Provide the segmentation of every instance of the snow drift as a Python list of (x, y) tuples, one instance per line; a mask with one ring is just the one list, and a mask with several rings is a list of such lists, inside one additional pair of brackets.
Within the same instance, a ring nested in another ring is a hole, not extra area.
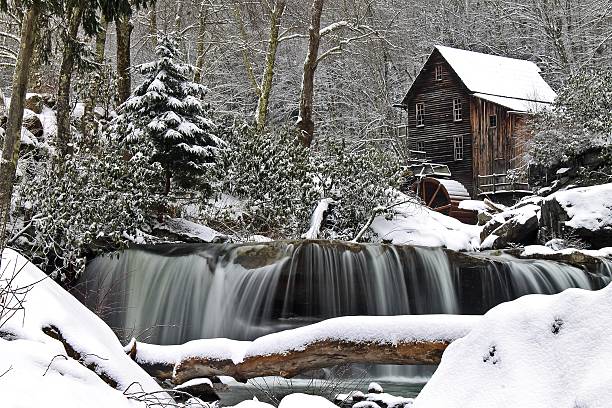
[[(60, 407), (122, 407), (145, 406), (126, 396), (131, 394), (156, 393), (156, 398), (168, 398), (154, 380), (126, 355), (112, 330), (89, 310), (22, 256), (8, 248), (2, 254), (0, 269), (0, 288), (14, 288), (2, 300), (0, 327), (0, 374), (5, 373), (0, 379), (0, 407), (32, 407), (37, 406)], [(54, 333), (62, 339), (56, 339), (45, 333)], [(108, 381), (116, 383), (114, 388), (108, 385)]]
[(452, 343), (444, 353), (441, 365), (416, 400), (415, 408), (471, 407), (599, 407), (612, 406), (612, 373), (609, 368), (612, 352), (609, 343), (612, 338), (612, 326), (608, 324), (612, 317), (612, 287), (608, 286), (600, 291), (594, 292), (577, 289), (569, 289), (557, 295), (529, 295), (512, 302), (499, 305), (487, 313), (482, 320), (467, 336)]

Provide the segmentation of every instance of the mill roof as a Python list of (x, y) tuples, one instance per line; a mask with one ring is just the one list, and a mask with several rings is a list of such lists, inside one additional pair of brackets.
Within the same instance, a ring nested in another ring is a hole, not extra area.
[(556, 93), (541, 76), (539, 67), (534, 63), (529, 61), (492, 55), (443, 46), (436, 46), (435, 48), (451, 67), (465, 86), (474, 96), (506, 107), (512, 110), (527, 112), (539, 110), (553, 102), (556, 97)]

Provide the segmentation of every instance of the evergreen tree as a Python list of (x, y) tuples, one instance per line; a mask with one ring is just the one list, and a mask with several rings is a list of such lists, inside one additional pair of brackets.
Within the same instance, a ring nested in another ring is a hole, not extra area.
[(130, 98), (119, 107), (119, 114), (113, 126), (115, 134), (132, 154), (139, 153), (149, 157), (150, 161), (160, 163), (165, 173), (164, 192), (168, 194), (171, 188), (171, 181), (183, 188), (204, 187), (205, 191), (210, 191), (210, 184), (202, 181), (214, 166), (223, 141), (215, 135), (216, 127), (207, 116), (207, 109), (201, 98), (206, 94), (206, 88), (189, 80), (192, 76), (193, 67), (181, 62), (177, 43), (171, 35), (164, 35), (159, 39), (156, 50), (157, 60), (141, 65), (137, 69), (145, 78), (142, 84), (138, 86)]

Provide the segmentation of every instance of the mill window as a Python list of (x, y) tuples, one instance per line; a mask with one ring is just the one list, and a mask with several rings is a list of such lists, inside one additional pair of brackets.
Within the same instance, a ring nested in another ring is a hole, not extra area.
[(437, 65), (436, 64), (434, 74), (436, 82), (437, 81), (441, 81), (442, 79), (442, 67), (441, 65)]
[(454, 98), (453, 101), (453, 117), (455, 122), (462, 121), (462, 106), (461, 99), (459, 98)]
[(490, 115), (489, 118), (489, 127), (493, 128), (497, 127), (497, 115)]
[(425, 153), (425, 145), (424, 141), (417, 141), (416, 144), (416, 151)]
[(454, 152), (454, 159), (455, 161), (459, 161), (464, 159), (464, 143), (463, 136), (455, 136), (454, 138), (453, 136)]
[(424, 126), (424, 104), (422, 103), (417, 103), (415, 109), (415, 115), (416, 127), (420, 127)]

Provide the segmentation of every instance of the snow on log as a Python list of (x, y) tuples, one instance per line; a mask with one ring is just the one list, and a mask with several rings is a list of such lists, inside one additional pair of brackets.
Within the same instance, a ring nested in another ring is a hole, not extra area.
[(290, 378), (307, 371), (347, 363), (424, 365), (438, 364), (445, 349), (451, 342), (466, 335), (479, 320), (481, 316), (437, 315), (412, 315), (408, 316), (352, 316), (335, 318), (304, 327), (267, 335), (250, 342), (221, 339), (204, 339), (173, 346), (160, 346), (132, 341), (126, 348), (126, 352), (150, 374), (162, 379), (172, 379), (177, 385), (195, 378), (227, 375), (241, 381), (264, 376), (279, 376)]

